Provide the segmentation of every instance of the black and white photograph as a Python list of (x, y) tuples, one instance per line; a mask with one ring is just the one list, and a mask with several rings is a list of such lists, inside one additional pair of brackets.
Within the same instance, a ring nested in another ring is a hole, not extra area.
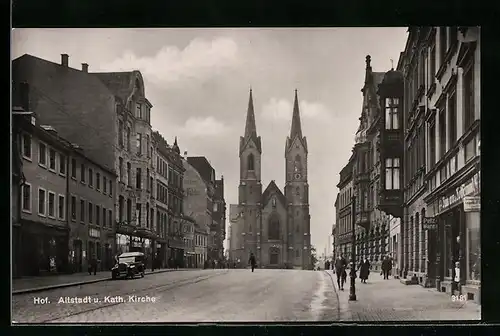
[(481, 319), (481, 133), (481, 29), (477, 26), (413, 26), (409, 27), (279, 28), (16, 28), (11, 31), (12, 102), (11, 260), (11, 324), (32, 324), (293, 322), (476, 321)]

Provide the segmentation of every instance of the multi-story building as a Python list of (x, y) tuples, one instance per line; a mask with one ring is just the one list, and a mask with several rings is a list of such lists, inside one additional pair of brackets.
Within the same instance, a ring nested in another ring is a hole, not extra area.
[(184, 215), (182, 223), (183, 238), (184, 244), (184, 260), (183, 265), (188, 268), (196, 268), (196, 259), (195, 250), (195, 228), (196, 226), (194, 218)]
[[(40, 124), (36, 113), (32, 113), (31, 118), (20, 120), (18, 124), (20, 135), (23, 183), (21, 197), (21, 231), (14, 258), (20, 275), (32, 275), (47, 272), (77, 272), (87, 268), (89, 257), (95, 256), (100, 261), (99, 266), (103, 270), (111, 267), (114, 244), (113, 218), (114, 206), (113, 188), (116, 177), (113, 171), (95, 162), (76, 145), (61, 137), (54, 127)], [(28, 100), (22, 105), (29, 106), (29, 89)], [(26, 83), (25, 88), (30, 89)]]
[[(402, 146), (401, 117), (399, 109), (402, 99), (402, 77), (401, 73), (392, 69), (387, 72), (373, 72), (371, 65), (371, 56), (366, 56), (366, 67), (365, 82), (362, 89), (363, 101), (359, 127), (355, 137), (355, 142), (349, 162), (342, 170), (338, 188), (341, 189), (337, 206), (338, 216), (337, 244), (340, 248), (340, 252), (349, 256), (351, 255), (352, 223), (349, 218), (354, 210), (356, 257), (357, 263), (366, 258), (372, 263), (374, 270), (378, 270), (381, 265), (381, 261), (389, 252), (389, 237), (391, 218), (395, 217), (400, 218), (402, 214), (401, 177), (400, 168), (403, 153)], [(352, 199), (355, 199), (355, 209), (352, 209)]]
[[(203, 225), (208, 225), (210, 232), (208, 239), (208, 243), (207, 247), (208, 251), (208, 260), (219, 260), (219, 246), (217, 243), (221, 235), (219, 222), (216, 221), (214, 217), (214, 203), (216, 203), (216, 185), (215, 170), (209, 162), (206, 157), (198, 156), (196, 157), (187, 157), (187, 163), (197, 171), (204, 183), (204, 188), (206, 188), (206, 192), (204, 192), (206, 213), (206, 220), (198, 223), (198, 219), (195, 217), (198, 224)], [(199, 180), (197, 184), (201, 183)]]
[(207, 230), (202, 229), (199, 225), (195, 225), (195, 237), (194, 235), (195, 241), (194, 240), (195, 248), (195, 263), (194, 268), (203, 268), (207, 259), (207, 249), (208, 235)]
[(334, 260), (335, 260), (337, 256), (336, 249), (336, 224), (333, 224), (332, 226), (332, 230), (331, 234), (332, 238), (332, 252), (331, 259)]
[(403, 246), (402, 256), (403, 268), (407, 270), (408, 282), (434, 286), (440, 291), (451, 291), (452, 270), (456, 261), (460, 263), (461, 289), (470, 299), (479, 300), (480, 296), (480, 189), (479, 128), (480, 120), (480, 27), (416, 27), (410, 29), (407, 45), (398, 65), (405, 74), (405, 148), (408, 154), (405, 160), (405, 219), (402, 226)]
[[(212, 182), (203, 177), (199, 170), (194, 167), (190, 162), (198, 162), (190, 158), (186, 158), (183, 162), (185, 170), (183, 183), (185, 190), (184, 213), (194, 219), (194, 230), (199, 239), (196, 243), (197, 249), (195, 249), (195, 267), (201, 267), (211, 256), (210, 251), (206, 249), (210, 246), (211, 228), (213, 224), (212, 209), (213, 211), (213, 189), (210, 188)], [(203, 167), (199, 163), (200, 168)]]
[(178, 267), (183, 263), (184, 257), (184, 248), (183, 231), (181, 227), (183, 210), (178, 208), (183, 206), (183, 192), (178, 189), (183, 186), (183, 179), (184, 169), (181, 162), (180, 152), (176, 140), (174, 146), (170, 146), (159, 132), (153, 131), (152, 136), (154, 144), (154, 159), (155, 165), (154, 169), (153, 188), (156, 206), (156, 224), (159, 235), (159, 241), (157, 254), (160, 260), (160, 265), (173, 267), (176, 262)]
[(340, 171), (340, 180), (337, 186), (339, 190), (335, 204), (337, 223), (335, 232), (336, 236), (334, 240), (336, 245), (335, 245), (334, 249), (336, 256), (343, 255), (346, 259), (350, 258), (352, 246), (352, 230), (353, 226), (352, 219), (352, 207), (353, 185), (352, 175), (353, 171), (352, 167), (354, 163), (352, 156), (347, 165)]
[(216, 260), (224, 260), (224, 241), (226, 237), (226, 204), (224, 196), (224, 179), (222, 175), (220, 179), (215, 181), (215, 191), (213, 209), (212, 215), (213, 219), (216, 224), (212, 231), (215, 231), (214, 239), (214, 243), (215, 247), (213, 251), (212, 250), (213, 254), (212, 258)]
[[(116, 175), (114, 171), (99, 164), (88, 158), (80, 147), (73, 144), (70, 156), (57, 155), (57, 163), (60, 167), (58, 172), (62, 175), (63, 166), (67, 165), (68, 169), (64, 170), (64, 174), (68, 174), (68, 219), (70, 231), (70, 255), (74, 271), (80, 272), (86, 270), (92, 257), (98, 260), (98, 270), (108, 270), (114, 265), (115, 241), (115, 207), (115, 187)], [(49, 159), (52, 155), (50, 149)]]
[(141, 73), (137, 71), (114, 73), (88, 73), (89, 64), (82, 64), (81, 70), (69, 68), (69, 55), (61, 54), (61, 63), (57, 64), (26, 54), (12, 61), (12, 74), (14, 82), (27, 82), (30, 86), (31, 105), (41, 124), (52, 125), (63, 138), (79, 145), (89, 159), (110, 170), (118, 172), (118, 182), (115, 188), (116, 212), (115, 224), (117, 232), (117, 251), (141, 250), (151, 255), (156, 233), (151, 230), (154, 221), (155, 207), (148, 181), (152, 168), (152, 159), (150, 112), (152, 106), (145, 97), (144, 84)]

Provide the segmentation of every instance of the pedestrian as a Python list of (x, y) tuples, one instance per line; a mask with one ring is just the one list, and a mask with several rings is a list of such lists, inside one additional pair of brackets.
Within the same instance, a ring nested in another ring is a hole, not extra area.
[(453, 277), (451, 294), (452, 298), (455, 294), (455, 291), (458, 291), (460, 295), (460, 262), (456, 261), (458, 262), (455, 262), (455, 267), (453, 270)]
[(343, 291), (344, 284), (347, 276), (346, 272), (345, 268), (346, 270), (347, 263), (345, 259), (342, 255), (339, 255), (339, 256), (335, 262), (335, 272), (337, 276), (337, 280), (338, 288)]
[(369, 261), (365, 258), (360, 264), (359, 266), (361, 283), (366, 283), (366, 281), (368, 278), (370, 270), (371, 265)]
[(256, 259), (253, 253), (251, 253), (250, 256), (249, 261), (249, 265), (250, 263), (252, 271), (253, 273), (256, 265)]
[(330, 261), (328, 260), (326, 260), (325, 265), (325, 270), (329, 270), (330, 268)]
[(382, 262), (381, 269), (382, 269), (382, 273), (384, 280), (387, 280), (389, 276), (389, 273), (392, 267), (391, 268), (391, 263), (388, 256), (386, 256)]
[(89, 275), (93, 274), (92, 273), (92, 271), (94, 275), (96, 275), (97, 267), (97, 259), (94, 253), (91, 258), (89, 268)]

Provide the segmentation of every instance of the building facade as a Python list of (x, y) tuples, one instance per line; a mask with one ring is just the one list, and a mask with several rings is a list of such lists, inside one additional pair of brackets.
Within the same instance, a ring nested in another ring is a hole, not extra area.
[(207, 230), (203, 229), (199, 226), (195, 224), (194, 246), (195, 254), (195, 268), (203, 268), (207, 259), (208, 261), (207, 250), (208, 234)]
[(425, 286), (434, 286), (440, 291), (451, 292), (452, 270), (456, 261), (460, 263), (461, 290), (469, 299), (479, 301), (480, 297), (480, 185), (480, 59), (480, 27), (417, 27), (411, 29), (405, 51), (402, 55), (399, 66), (405, 74), (405, 121), (407, 158), (405, 162), (406, 202), (402, 233), (403, 241), (402, 261), (407, 272), (407, 282), (419, 283)]
[(352, 175), (353, 171), (353, 163), (354, 165), (353, 157), (351, 157), (347, 165), (340, 171), (340, 180), (337, 186), (339, 191), (335, 205), (336, 211), (336, 216), (337, 220), (335, 234), (336, 234), (334, 251), (336, 256), (343, 256), (349, 261), (351, 257), (352, 245), (352, 232), (353, 226), (352, 215), (353, 177)]
[(226, 204), (224, 196), (224, 179), (222, 175), (220, 180), (215, 180), (215, 192), (214, 199), (212, 216), (214, 221), (217, 225), (212, 229), (215, 231), (214, 240), (214, 244), (213, 255), (210, 257), (216, 260), (224, 260), (224, 241), (226, 237)]
[(239, 152), (240, 168), (239, 202), (237, 206), (231, 206), (231, 241), (234, 258), (244, 262), (248, 260), (250, 253), (254, 253), (260, 267), (277, 268), (292, 268), (311, 269), (310, 235), (309, 192), (307, 162), (308, 151), (306, 138), (302, 134), (297, 91), (295, 95), (291, 131), (285, 142), (285, 163), (286, 179), (283, 194), (273, 179), (262, 193), (261, 174), (261, 139), (257, 134), (252, 92), (250, 92), (244, 136), (240, 137), (240, 148)]

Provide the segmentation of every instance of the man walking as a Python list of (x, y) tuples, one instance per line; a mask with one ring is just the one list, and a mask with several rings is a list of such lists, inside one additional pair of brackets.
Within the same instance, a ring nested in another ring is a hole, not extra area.
[(341, 255), (342, 256), (339, 256), (335, 262), (335, 272), (337, 277), (337, 281), (338, 287), (340, 290), (344, 290), (343, 286), (347, 276), (346, 272), (347, 262), (345, 258)]
[(250, 254), (249, 262), (251, 266), (252, 271), (253, 273), (256, 265), (256, 259), (253, 253)]

